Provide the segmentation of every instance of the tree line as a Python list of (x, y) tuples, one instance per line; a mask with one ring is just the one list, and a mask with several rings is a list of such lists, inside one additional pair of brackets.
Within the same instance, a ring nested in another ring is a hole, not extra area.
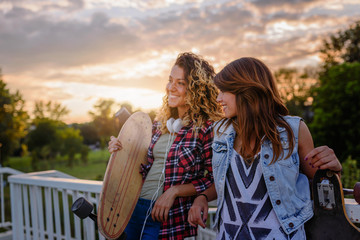
[[(317, 67), (300, 69), (290, 68), (284, 68), (277, 70), (274, 74), (282, 97), (292, 115), (302, 116), (310, 128), (316, 145), (327, 145), (334, 149), (340, 161), (360, 167), (360, 163), (356, 160), (360, 155), (360, 65), (360, 21), (357, 21), (346, 29), (338, 32), (323, 40), (322, 46), (319, 50), (322, 57), (322, 64)], [(86, 163), (89, 146), (97, 144), (101, 147), (105, 147), (110, 135), (116, 135), (120, 127), (114, 120), (114, 106), (120, 107), (124, 106), (133, 113), (133, 107), (127, 103), (119, 104), (110, 99), (100, 99), (94, 106), (94, 111), (90, 112), (92, 121), (87, 123), (66, 125), (61, 119), (70, 111), (56, 102), (36, 102), (32, 117), (24, 110), (25, 102), (20, 92), (11, 93), (3, 80), (0, 72), (0, 141), (1, 165), (5, 164), (8, 157), (15, 154), (30, 153), (34, 164), (46, 160), (51, 162), (57, 155), (67, 156), (69, 167), (73, 164), (75, 154), (80, 154), (82, 160)], [(155, 115), (155, 110), (150, 112), (152, 119)]]
[[(89, 151), (93, 148), (104, 148), (111, 135), (116, 135), (121, 127), (114, 117), (114, 111), (125, 106), (130, 113), (134, 111), (132, 105), (128, 103), (117, 103), (111, 99), (99, 99), (94, 106), (94, 110), (89, 113), (92, 119), (90, 122), (78, 124), (66, 124), (61, 120), (70, 112), (67, 108), (58, 103), (50, 101), (46, 102), (42, 101), (36, 101), (31, 117), (29, 113), (24, 110), (25, 102), (19, 91), (11, 93), (3, 79), (0, 71), (0, 148), (1, 160), (0, 164), (4, 166), (10, 156), (30, 155), (33, 169), (37, 171), (38, 165), (42, 162), (46, 162), (50, 168), (54, 166), (56, 157), (60, 156), (66, 159), (68, 166), (73, 166), (76, 155), (80, 155), (81, 161), (86, 164)], [(150, 111), (148, 115), (153, 119), (155, 115), (155, 111)]]

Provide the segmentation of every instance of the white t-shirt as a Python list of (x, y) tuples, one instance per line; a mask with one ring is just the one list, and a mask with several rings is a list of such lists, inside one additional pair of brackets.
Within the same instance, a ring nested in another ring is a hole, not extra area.
[(153, 150), (154, 161), (146, 177), (140, 194), (140, 198), (151, 200), (159, 187), (159, 190), (157, 196), (154, 200), (156, 200), (163, 193), (163, 189), (164, 175), (162, 172), (165, 166), (164, 162), (166, 150), (167, 147), (171, 146), (175, 139), (175, 137), (168, 134), (162, 134), (156, 143)]

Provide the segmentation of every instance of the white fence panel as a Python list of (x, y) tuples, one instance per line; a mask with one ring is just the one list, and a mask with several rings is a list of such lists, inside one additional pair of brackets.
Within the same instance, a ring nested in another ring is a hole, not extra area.
[(71, 204), (79, 197), (84, 197), (97, 208), (97, 203), (101, 189), (102, 181), (80, 180), (57, 171), (46, 171), (37, 173), (23, 174), (9, 177), (11, 195), (13, 230), (13, 239), (25, 240), (42, 239), (53, 240), (51, 239), (62, 240), (98, 240), (96, 239), (105, 240), (98, 233), (94, 222), (91, 219), (81, 220), (71, 212)]
[[(0, 167), (1, 201), (0, 227), (12, 227), (12, 239), (21, 240), (32, 240), (36, 239), (57, 240), (106, 240), (97, 230), (97, 225), (90, 219), (81, 220), (71, 212), (71, 206), (74, 201), (80, 197), (83, 197), (93, 204), (96, 211), (102, 185), (102, 181), (81, 180), (57, 171), (48, 171), (25, 174), (12, 169)], [(14, 174), (9, 176), (12, 220), (5, 219), (4, 208), (4, 189), (5, 181), (4, 177), (10, 174)], [(346, 210), (351, 221), (358, 223), (360, 222), (360, 205), (356, 203), (354, 199), (345, 199), (346, 206)], [(199, 226), (197, 240), (212, 240), (216, 238), (216, 232), (208, 228), (203, 229)], [(210, 225), (212, 225), (216, 208), (210, 207), (208, 216)]]
[(8, 176), (11, 175), (22, 174), (22, 172), (6, 167), (2, 168), (0, 164), (0, 217), (0, 228), (10, 228), (12, 224), (12, 223), (11, 219), (6, 219), (5, 210), (5, 188), (7, 185)]

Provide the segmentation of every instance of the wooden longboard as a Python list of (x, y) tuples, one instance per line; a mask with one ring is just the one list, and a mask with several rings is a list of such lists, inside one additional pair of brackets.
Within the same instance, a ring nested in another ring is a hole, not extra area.
[(342, 185), (338, 175), (329, 170), (318, 170), (315, 175), (312, 184), (314, 204), (314, 216), (306, 225), (307, 239), (314, 240), (338, 240), (342, 239), (347, 240), (360, 240), (360, 231), (349, 219), (346, 212), (344, 201), (344, 197)]
[(121, 142), (123, 149), (112, 154), (108, 163), (104, 178), (102, 189), (100, 196), (97, 219), (99, 231), (108, 239), (117, 239), (123, 232), (126, 226), (129, 221), (138, 200), (142, 185), (142, 176), (139, 172), (141, 163), (146, 164), (147, 160), (147, 152), (151, 139), (151, 131), (152, 125), (151, 120), (147, 114), (140, 112), (136, 112), (129, 117), (124, 124), (118, 136)]

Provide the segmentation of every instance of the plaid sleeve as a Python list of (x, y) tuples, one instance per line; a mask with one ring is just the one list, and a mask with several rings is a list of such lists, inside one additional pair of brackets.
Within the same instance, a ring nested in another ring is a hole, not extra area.
[(207, 127), (202, 130), (204, 131), (199, 132), (199, 140), (200, 138), (203, 146), (203, 147), (201, 155), (201, 159), (203, 160), (203, 164), (204, 172), (203, 177), (199, 178), (196, 179), (191, 182), (194, 186), (196, 190), (197, 194), (198, 194), (202, 192), (211, 186), (213, 182), (212, 161), (212, 149), (213, 133), (213, 129), (212, 124), (208, 122)]

